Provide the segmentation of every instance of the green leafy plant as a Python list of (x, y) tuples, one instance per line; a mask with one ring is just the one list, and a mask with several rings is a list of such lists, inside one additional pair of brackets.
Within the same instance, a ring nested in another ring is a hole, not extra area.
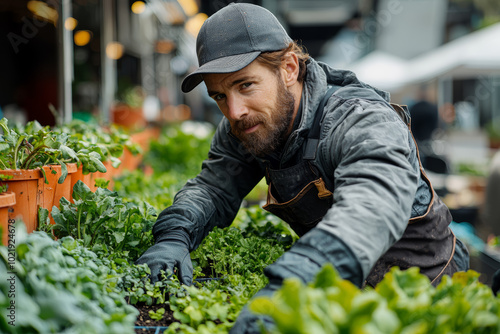
[(121, 157), (125, 147), (134, 155), (142, 153), (142, 149), (137, 143), (133, 143), (129, 134), (124, 130), (114, 126), (107, 128), (102, 127), (96, 124), (84, 122), (79, 120), (74, 120), (69, 123), (60, 126), (55, 129), (57, 131), (70, 134), (72, 139), (72, 147), (76, 152), (83, 165), (83, 173), (86, 174), (97, 171), (106, 172), (105, 167), (99, 162), (111, 161), (112, 167), (117, 168), (121, 162), (119, 158)]
[(160, 173), (170, 172), (174, 171), (179, 172), (191, 178), (200, 172), (202, 161), (207, 158), (213, 131), (211, 127), (203, 123), (185, 122), (181, 124), (167, 126), (162, 132), (158, 140), (151, 142), (149, 151), (145, 156), (145, 162), (152, 167), (155, 172)]
[(55, 235), (59, 237), (68, 236), (83, 240), (84, 245), (92, 249), (101, 249), (110, 253), (118, 251), (126, 251), (130, 259), (135, 259), (152, 244), (151, 230), (157, 212), (152, 206), (145, 202), (138, 204), (130, 202), (124, 202), (118, 194), (107, 189), (99, 188), (94, 193), (82, 182), (78, 180), (73, 189), (74, 204), (63, 197), (60, 201), (59, 207), (54, 206), (52, 210), (52, 216), (55, 222), (53, 229)]
[[(23, 224), (16, 224), (16, 238), (15, 261), (12, 260), (12, 253), (5, 247), (0, 247), (0, 307), (5, 310), (15, 302), (15, 318), (9, 317), (10, 313), (0, 312), (0, 332), (5, 333), (124, 333), (134, 333), (134, 322), (138, 313), (134, 308), (125, 302), (125, 296), (123, 292), (126, 272), (120, 272), (119, 268), (106, 259), (102, 259), (69, 237), (54, 242), (46, 233), (37, 232), (27, 235)], [(15, 292), (10, 284), (15, 284)]]
[(158, 310), (154, 311), (149, 311), (149, 316), (154, 320), (161, 320), (163, 317), (165, 313), (165, 308), (159, 308)]
[(5, 193), (8, 189), (8, 184), (2, 181), (13, 179), (12, 178), (14, 177), (11, 175), (6, 175), (0, 174), (0, 194), (3, 193)]
[[(58, 181), (60, 184), (64, 181), (68, 173), (66, 163), (79, 161), (76, 152), (67, 145), (70, 143), (68, 134), (62, 133), (58, 133), (51, 131), (49, 127), (43, 127), (36, 121), (29, 122), (24, 129), (9, 129), (7, 118), (1, 118), (0, 123), (3, 134), (0, 138), (0, 169), (34, 169), (49, 165), (61, 165), (62, 174)], [(45, 175), (43, 168), (41, 172)]]
[(177, 172), (161, 173), (157, 173), (150, 175), (144, 175), (144, 172), (140, 170), (135, 170), (123, 174), (115, 178), (114, 189), (120, 196), (127, 200), (136, 202), (143, 201), (150, 203), (159, 212), (172, 204), (175, 194), (181, 189), (185, 182), (186, 178), (184, 174)]
[(326, 265), (317, 275), (315, 281), (305, 286), (299, 279), (287, 279), (279, 290), (271, 297), (259, 297), (251, 302), (250, 309), (255, 312), (273, 317), (277, 328), (271, 333), (383, 333), (388, 334), (407, 333), (496, 333), (500, 328), (500, 300), (493, 295), (490, 288), (478, 281), (479, 273), (472, 271), (455, 273), (453, 277), (445, 276), (437, 287), (433, 287), (427, 277), (419, 273), (419, 269), (415, 267), (404, 271), (394, 267), (374, 289), (368, 288), (361, 290), (348, 281), (342, 279), (332, 265)]
[(241, 275), (243, 276), (251, 272), (261, 272), (263, 268), (272, 263), (284, 253), (284, 247), (273, 239), (262, 238), (257, 236), (244, 236), (241, 230), (233, 227), (222, 229), (216, 227), (204, 240), (198, 249), (192, 253), (192, 258), (201, 268), (211, 268), (211, 276)]

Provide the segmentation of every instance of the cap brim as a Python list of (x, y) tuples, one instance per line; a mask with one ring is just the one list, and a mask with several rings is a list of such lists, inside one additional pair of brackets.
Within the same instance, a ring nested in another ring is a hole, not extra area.
[(247, 66), (262, 52), (260, 50), (248, 53), (235, 55), (219, 58), (206, 63), (190, 74), (185, 77), (181, 85), (181, 90), (185, 93), (189, 92), (195, 88), (199, 84), (203, 81), (202, 74), (215, 73), (230, 73), (238, 71)]

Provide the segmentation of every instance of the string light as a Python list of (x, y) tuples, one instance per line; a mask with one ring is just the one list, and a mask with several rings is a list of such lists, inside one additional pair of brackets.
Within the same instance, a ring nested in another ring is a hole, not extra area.
[(131, 8), (132, 12), (136, 14), (139, 14), (145, 11), (145, 7), (146, 7), (145, 3), (142, 1), (136, 1), (132, 4)]

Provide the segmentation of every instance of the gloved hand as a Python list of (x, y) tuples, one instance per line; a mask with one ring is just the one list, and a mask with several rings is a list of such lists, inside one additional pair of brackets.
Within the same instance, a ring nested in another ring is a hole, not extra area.
[[(238, 317), (235, 323), (228, 334), (262, 334), (262, 327), (266, 328), (267, 332), (271, 330), (276, 326), (270, 316), (259, 315), (254, 313), (249, 310), (248, 305), (243, 308)], [(264, 296), (271, 297), (274, 292), (279, 289), (282, 283), (269, 283), (268, 285), (255, 294), (253, 298), (260, 297)]]
[[(176, 274), (182, 284), (192, 285), (193, 275), (193, 270), (189, 250), (189, 239), (187, 233), (181, 230), (171, 232), (166, 236), (159, 238), (154, 245), (149, 248), (136, 262), (136, 264), (142, 264), (146, 263), (149, 267), (151, 272), (151, 281), (154, 283), (161, 279), (161, 270), (165, 271), (169, 270)], [(175, 269), (179, 270), (176, 273)]]
[[(283, 281), (288, 278), (295, 277), (301, 279), (306, 284), (314, 280), (315, 276), (327, 262), (334, 265), (342, 278), (350, 280), (359, 287), (362, 283), (362, 272), (360, 264), (356, 257), (345, 243), (337, 237), (321, 229), (314, 228), (299, 239), (291, 249), (285, 253), (274, 263), (264, 269), (264, 273), (269, 279), (270, 283), (256, 294), (253, 298), (260, 296), (271, 296), (273, 292), (279, 289)], [(254, 314), (245, 307), (241, 312), (230, 332), (232, 334), (260, 334), (262, 324), (268, 331), (275, 326), (273, 320), (269, 317)]]
[(495, 295), (497, 295), (499, 290), (500, 290), (500, 269), (494, 273), (494, 274), (492, 278), (492, 287), (491, 287), (494, 294)]

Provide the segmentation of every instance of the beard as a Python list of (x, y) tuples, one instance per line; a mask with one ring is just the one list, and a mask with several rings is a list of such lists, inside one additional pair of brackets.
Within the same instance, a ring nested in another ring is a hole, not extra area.
[[(293, 94), (286, 88), (282, 80), (279, 77), (278, 82), (277, 97), (276, 104), (269, 118), (264, 114), (258, 114), (251, 117), (247, 117), (242, 120), (238, 121), (231, 125), (232, 132), (242, 143), (245, 148), (253, 155), (262, 157), (272, 152), (284, 144), (288, 136), (288, 132), (293, 116), (295, 101)], [(253, 132), (248, 134), (243, 131), (260, 123), (260, 128)]]

